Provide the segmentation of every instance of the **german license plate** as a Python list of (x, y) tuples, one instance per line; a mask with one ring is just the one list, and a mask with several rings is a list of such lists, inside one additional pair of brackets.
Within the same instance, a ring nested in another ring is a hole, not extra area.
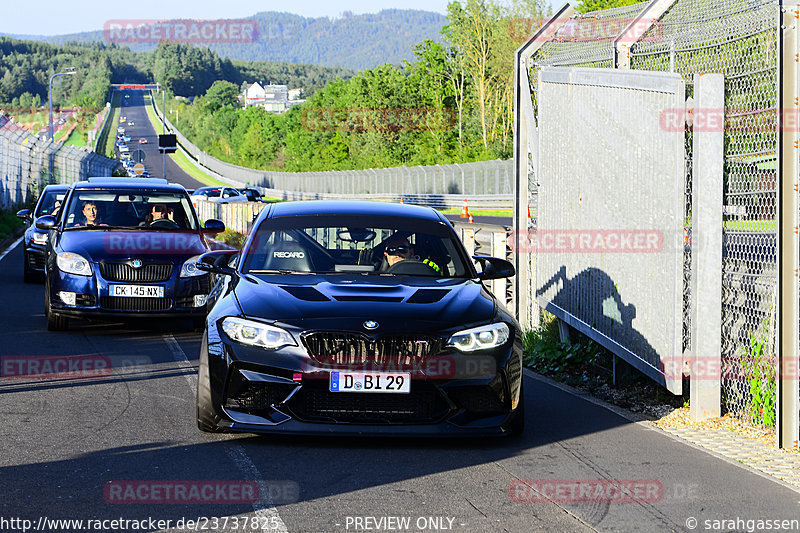
[(125, 285), (110, 285), (110, 295), (113, 296), (123, 297), (162, 298), (164, 297), (164, 287), (162, 286)]
[(402, 393), (406, 394), (410, 393), (410, 374), (406, 373), (383, 373), (361, 372), (339, 372), (330, 372), (329, 391), (334, 392), (388, 393)]

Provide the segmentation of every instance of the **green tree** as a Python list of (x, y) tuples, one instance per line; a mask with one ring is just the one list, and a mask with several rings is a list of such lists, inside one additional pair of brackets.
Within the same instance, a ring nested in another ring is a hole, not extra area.
[(223, 107), (238, 107), (238, 101), (239, 91), (236, 85), (230, 82), (222, 80), (215, 80), (205, 95), (204, 104), (209, 111), (213, 112)]
[(581, 0), (576, 9), (579, 11), (584, 13), (631, 5), (641, 2), (643, 0)]

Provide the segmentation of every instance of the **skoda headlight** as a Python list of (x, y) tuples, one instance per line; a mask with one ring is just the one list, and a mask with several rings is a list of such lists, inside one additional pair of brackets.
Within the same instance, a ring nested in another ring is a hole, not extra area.
[(78, 254), (70, 252), (62, 252), (57, 255), (57, 265), (60, 270), (66, 273), (84, 276), (92, 276), (92, 270), (89, 261), (82, 256)]
[(458, 332), (452, 335), (447, 343), (447, 347), (453, 347), (463, 352), (470, 352), (480, 350), (494, 348), (502, 345), (509, 339), (509, 328), (507, 324), (503, 323), (495, 323)]
[(201, 256), (197, 255), (190, 258), (184, 262), (181, 268), (180, 277), (182, 278), (198, 276), (206, 274), (206, 272), (201, 270), (197, 268), (197, 264)]
[(222, 323), (222, 328), (226, 335), (233, 340), (242, 344), (261, 347), (267, 349), (274, 350), (286, 346), (297, 346), (297, 344), (292, 336), (289, 332), (277, 327), (266, 324), (235, 317), (226, 317)]

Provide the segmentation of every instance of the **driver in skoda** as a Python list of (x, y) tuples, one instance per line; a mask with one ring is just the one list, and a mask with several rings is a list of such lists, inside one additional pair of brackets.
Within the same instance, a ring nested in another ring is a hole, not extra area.
[(171, 213), (169, 208), (164, 204), (154, 204), (152, 207), (150, 212), (146, 218), (146, 223), (150, 225), (157, 223), (160, 220), (164, 220), (171, 221)]

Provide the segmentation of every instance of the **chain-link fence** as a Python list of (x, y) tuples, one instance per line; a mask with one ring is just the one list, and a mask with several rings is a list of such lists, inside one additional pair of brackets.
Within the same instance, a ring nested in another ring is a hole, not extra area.
[[(776, 244), (776, 213), (778, 93), (778, 24), (781, 7), (777, 1), (656, 0), (582, 15), (562, 9), (568, 20), (555, 23), (556, 33), (538, 46), (527, 64), (531, 95), (536, 113), (538, 71), (545, 66), (579, 66), (673, 72), (681, 74), (686, 84), (687, 107), (692, 107), (694, 73), (722, 73), (725, 78), (724, 189), (722, 335), (722, 392), (724, 409), (758, 424), (773, 425), (775, 420), (774, 374), (775, 362)], [(684, 350), (690, 350), (692, 183), (692, 125), (686, 132), (684, 295)], [(528, 170), (528, 205), (535, 214), (537, 182), (534, 167)]]
[(119, 165), (119, 162), (83, 150), (40, 138), (15, 125), (7, 119), (0, 118), (0, 207), (5, 209), (32, 201), (43, 187), (49, 184), (65, 184), (83, 180), (91, 176), (110, 176)]

